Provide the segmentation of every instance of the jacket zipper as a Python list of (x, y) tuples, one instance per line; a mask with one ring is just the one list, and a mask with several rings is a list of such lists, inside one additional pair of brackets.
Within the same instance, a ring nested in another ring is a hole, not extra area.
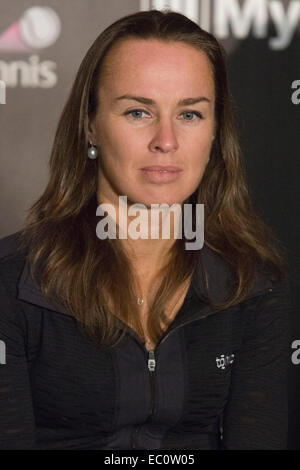
[[(156, 366), (155, 349), (151, 349), (148, 353), (148, 369), (150, 373), (151, 393), (152, 408), (151, 417), (152, 418), (154, 417), (156, 409), (155, 392), (155, 370)], [(162, 339), (157, 346), (157, 349), (168, 337), (174, 331), (194, 321), (201, 320), (209, 316), (219, 312), (219, 310), (215, 310), (205, 315), (197, 318), (193, 318), (177, 326), (167, 333)], [(267, 291), (272, 292), (272, 289), (269, 289), (261, 291), (254, 296), (259, 295)]]
[[(156, 403), (157, 405), (155, 398), (156, 398), (155, 391), (155, 376), (156, 364), (155, 349), (148, 351), (148, 361), (147, 359), (148, 368), (150, 375), (151, 397), (151, 413), (150, 420), (151, 418), (152, 420), (155, 415), (156, 411)], [(175, 330), (182, 327), (189, 323), (190, 323), (197, 319), (192, 319), (180, 325), (179, 325), (172, 330), (162, 339), (158, 345), (158, 346)], [(202, 318), (206, 318), (209, 314), (208, 315), (200, 317), (202, 320)], [(136, 434), (134, 435), (137, 435), (137, 431)]]
[[(191, 319), (186, 322), (179, 325), (168, 332), (162, 339), (159, 343), (156, 349), (148, 351), (148, 359), (147, 363), (148, 365), (148, 369), (150, 373), (151, 393), (152, 410), (151, 415), (152, 419), (156, 411), (155, 392), (155, 375), (156, 365), (155, 350), (158, 350), (159, 347), (166, 339), (172, 332), (188, 324), (198, 320), (206, 318), (211, 315), (219, 312), (219, 310), (214, 310), (216, 311), (211, 311), (206, 315), (197, 318), (197, 317)], [(131, 435), (131, 447), (135, 449), (136, 441), (141, 425), (138, 425), (133, 431)], [(256, 294), (254, 297), (263, 293), (266, 293), (267, 291), (272, 292), (273, 288), (268, 288), (267, 290), (265, 289)], [(142, 344), (139, 342), (140, 346)]]
[[(148, 357), (147, 362), (149, 372), (150, 376), (151, 396), (151, 415), (150, 420), (153, 419), (154, 415), (156, 411), (155, 390), (155, 375), (156, 365), (155, 350), (149, 350), (147, 357)], [(141, 425), (139, 425), (135, 428), (134, 428), (131, 434), (131, 448), (135, 450), (138, 435)], [(158, 346), (175, 330), (197, 319), (191, 319), (191, 320), (180, 325), (175, 328), (168, 333), (161, 341)], [(141, 344), (138, 340), (138, 344), (141, 345)], [(200, 318), (206, 318), (204, 316)], [(145, 349), (144, 347), (143, 345), (143, 349)]]
[[(155, 351), (153, 350), (149, 350), (148, 353), (148, 369), (150, 374), (151, 396), (151, 418), (154, 416), (156, 408), (155, 407), (156, 402), (155, 401), (155, 370), (156, 366)], [(140, 429), (141, 425), (139, 425), (135, 428), (134, 428), (131, 434), (131, 448), (134, 449), (136, 448), (137, 437)]]
[(151, 400), (152, 406), (151, 417), (153, 417), (155, 413), (155, 370), (156, 364), (155, 355), (155, 351), (153, 350), (149, 350), (148, 355), (148, 369), (150, 373), (151, 394)]

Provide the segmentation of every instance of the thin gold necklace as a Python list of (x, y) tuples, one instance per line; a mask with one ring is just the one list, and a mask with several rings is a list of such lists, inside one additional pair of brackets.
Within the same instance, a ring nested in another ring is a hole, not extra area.
[(144, 303), (144, 299), (140, 297), (137, 297), (137, 301), (138, 305), (142, 305)]

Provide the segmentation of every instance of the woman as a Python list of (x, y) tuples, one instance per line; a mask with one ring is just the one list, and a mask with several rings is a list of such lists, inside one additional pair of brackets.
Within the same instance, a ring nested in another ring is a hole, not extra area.
[[(286, 372), (288, 361), (288, 328), (289, 288), (286, 265), (278, 242), (252, 206), (244, 179), (239, 146), (234, 126), (227, 82), (224, 52), (214, 37), (184, 16), (174, 12), (152, 10), (127, 16), (115, 22), (100, 34), (84, 58), (57, 128), (50, 164), (51, 176), (45, 192), (33, 206), (23, 230), (1, 240), (1, 297), (0, 338), (6, 346), (6, 363), (1, 365), (0, 448), (71, 449), (285, 449), (287, 436), (287, 407)], [(177, 218), (168, 238), (162, 236), (163, 221), (151, 225), (151, 204), (187, 204), (193, 207), (192, 224), (197, 225), (197, 204), (205, 204), (204, 244), (201, 249), (186, 249), (187, 236), (175, 237), (183, 218)], [(141, 205), (146, 235), (158, 229), (158, 238), (127, 237), (126, 226), (135, 219), (128, 209), (137, 203)], [(117, 237), (107, 236), (98, 224), (106, 219), (115, 222)], [(119, 195), (127, 197), (128, 210), (122, 219)]]

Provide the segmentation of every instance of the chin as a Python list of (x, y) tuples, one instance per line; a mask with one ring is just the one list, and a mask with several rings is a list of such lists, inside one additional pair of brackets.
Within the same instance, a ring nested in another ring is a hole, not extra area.
[(161, 198), (154, 198), (150, 200), (141, 200), (141, 203), (148, 207), (149, 208), (151, 208), (151, 204), (157, 204), (159, 205), (164, 204), (168, 204), (166, 205), (171, 206), (174, 204), (179, 204), (181, 205), (183, 201), (182, 201), (177, 198), (163, 197)]

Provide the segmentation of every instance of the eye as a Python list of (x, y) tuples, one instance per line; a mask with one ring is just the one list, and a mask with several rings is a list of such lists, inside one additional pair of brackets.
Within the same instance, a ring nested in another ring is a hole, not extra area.
[[(141, 120), (143, 116), (142, 115), (143, 113), (148, 115), (149, 117), (149, 113), (146, 111), (142, 109), (132, 109), (134, 110), (127, 111), (123, 114), (125, 115), (129, 115), (135, 120)], [(185, 111), (180, 115), (184, 115), (188, 116), (188, 119), (184, 119), (184, 121), (195, 121), (198, 119), (203, 119), (203, 118), (202, 114), (197, 111)], [(196, 116), (196, 119), (193, 119), (193, 116)]]
[(202, 114), (196, 111), (185, 111), (181, 114), (184, 115), (188, 116), (188, 119), (183, 119), (186, 121), (194, 121), (197, 119), (192, 119), (193, 115), (197, 117), (199, 119), (203, 119), (203, 118)]
[(141, 109), (133, 109), (135, 110), (131, 110), (124, 113), (126, 115), (131, 115), (131, 117), (135, 120), (140, 120), (142, 116), (140, 115), (143, 113), (150, 114), (145, 111)]

